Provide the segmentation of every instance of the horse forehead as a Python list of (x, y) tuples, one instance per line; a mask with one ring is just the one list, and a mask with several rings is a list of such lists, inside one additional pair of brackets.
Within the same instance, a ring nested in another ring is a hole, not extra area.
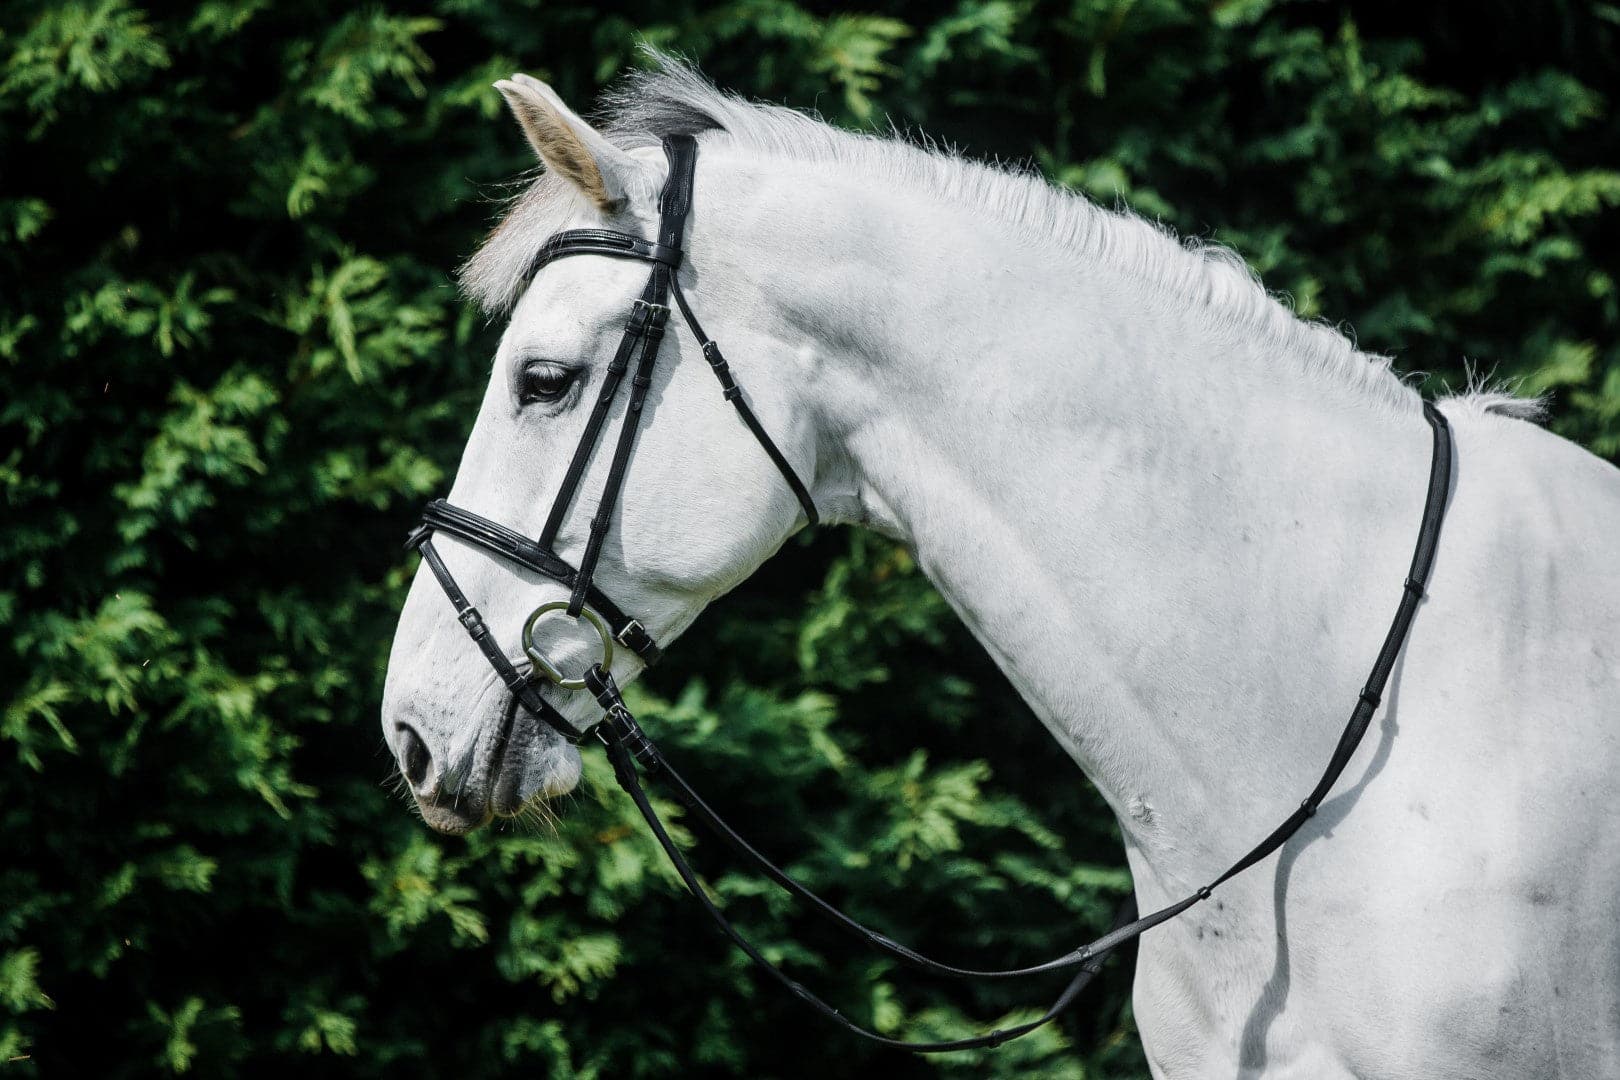
[(508, 329), (509, 334), (520, 335), (539, 330), (573, 330), (583, 332), (600, 329), (604, 322), (621, 323), (647, 275), (645, 264), (605, 256), (580, 255), (560, 259), (544, 267), (526, 289), (515, 308)]

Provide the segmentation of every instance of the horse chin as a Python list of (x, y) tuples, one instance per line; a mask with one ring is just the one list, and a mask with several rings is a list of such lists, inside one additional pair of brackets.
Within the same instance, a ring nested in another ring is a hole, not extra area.
[(544, 807), (548, 799), (571, 792), (579, 782), (583, 765), (577, 749), (561, 739), (533, 717), (519, 711), (509, 730), (504, 747), (451, 794), (437, 791), (425, 796), (418, 794), (417, 803), (425, 823), (434, 830), (449, 835), (466, 835), (498, 819), (547, 819), (553, 815)]
[(418, 799), (418, 804), (424, 823), (437, 832), (448, 835), (464, 835), (474, 831), (493, 820), (493, 814), (488, 803), (465, 798), (448, 803), (435, 799)]
[(577, 749), (561, 740), (548, 737), (535, 748), (522, 755), (507, 753), (490, 789), (490, 803), (494, 814), (499, 817), (520, 817), (528, 809), (551, 798), (569, 793), (577, 786), (581, 775), (582, 763)]
[(463, 793), (458, 797), (434, 796), (417, 800), (423, 820), (430, 828), (447, 835), (464, 835), (490, 824), (497, 819), (548, 820), (555, 816), (546, 806), (551, 798), (569, 793), (576, 787), (580, 776), (579, 756), (570, 749), (568, 755), (556, 755), (558, 759), (536, 778), (521, 764), (506, 765), (483, 790), (488, 794)]

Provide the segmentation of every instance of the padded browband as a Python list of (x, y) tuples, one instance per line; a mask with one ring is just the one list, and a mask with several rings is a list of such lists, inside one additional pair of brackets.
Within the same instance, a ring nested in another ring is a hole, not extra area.
[[(481, 516), (459, 508), (441, 498), (428, 504), (423, 513), (421, 535), (423, 530), (442, 531), (549, 578), (572, 590), (577, 583), (578, 573), (569, 563), (524, 535)], [(610, 626), (616, 640), (637, 654), (645, 664), (651, 665), (661, 657), (661, 651), (640, 622), (625, 615), (611, 600), (592, 586), (587, 591), (588, 602)]]
[(650, 241), (624, 233), (601, 229), (578, 229), (555, 234), (541, 248), (529, 266), (526, 277), (531, 278), (547, 265), (560, 258), (583, 254), (592, 254), (634, 259), (666, 266), (673, 271), (680, 266), (684, 253), (678, 246)]

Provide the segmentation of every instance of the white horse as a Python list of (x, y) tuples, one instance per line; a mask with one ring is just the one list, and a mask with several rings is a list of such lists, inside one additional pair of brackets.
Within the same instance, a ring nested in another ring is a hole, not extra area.
[[(1322, 770), (1397, 604), (1423, 501), (1431, 444), (1417, 393), (1331, 328), (1299, 322), (1222, 249), (1185, 247), (1148, 224), (1016, 175), (722, 95), (689, 71), (669, 64), (631, 84), (605, 133), (586, 125), (545, 85), (522, 76), (498, 84), (547, 170), (464, 270), (469, 293), (510, 320), (451, 495), (455, 503), (534, 535), (545, 517), (646, 267), (611, 258), (568, 258), (523, 281), (536, 247), (558, 229), (599, 226), (653, 235), (666, 133), (698, 132), (701, 149), (682, 285), (826, 519), (869, 527), (902, 541), (1119, 817), (1141, 910), (1152, 910), (1204, 883), (1291, 812)], [(1442, 403), (1455, 431), (1455, 478), (1433, 578), (1373, 729), (1322, 811), (1281, 851), (1141, 941), (1135, 1015), (1157, 1077), (1620, 1077), (1620, 574), (1620, 471), (1525, 420), (1531, 405), (1480, 392)], [(596, 583), (665, 644), (769, 557), (804, 520), (792, 495), (718, 392), (690, 337), (672, 327)], [(506, 753), (492, 752), (508, 698), (429, 576), (419, 572), (401, 619), (389, 668), (382, 724), (431, 826), (461, 832), (577, 782), (579, 757), (546, 726), (521, 720)], [(442, 554), (516, 662), (523, 617), (562, 587), (444, 536)], [(556, 549), (576, 562), (610, 452), (599, 448)], [(597, 713), (588, 695), (546, 691), (582, 727)], [(590, 662), (588, 640), (547, 640), (564, 665)], [(455, 800), (439, 788), (450, 762), (470, 763)], [(618, 681), (635, 676), (635, 658), (620, 655)]]

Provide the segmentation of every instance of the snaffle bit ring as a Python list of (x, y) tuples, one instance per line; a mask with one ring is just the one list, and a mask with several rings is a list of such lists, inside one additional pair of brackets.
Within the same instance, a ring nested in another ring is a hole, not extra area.
[[(538, 671), (551, 682), (566, 690), (584, 689), (586, 685), (583, 675), (575, 678), (566, 677), (536, 646), (533, 639), (533, 629), (541, 618), (554, 611), (567, 612), (568, 602), (554, 601), (539, 605), (529, 617), (525, 624), (522, 636), (523, 649)], [(600, 637), (603, 654), (599, 664), (605, 670), (610, 670), (613, 654), (613, 642), (610, 630), (600, 617), (588, 608), (583, 608), (577, 618), (581, 617), (593, 627)]]

